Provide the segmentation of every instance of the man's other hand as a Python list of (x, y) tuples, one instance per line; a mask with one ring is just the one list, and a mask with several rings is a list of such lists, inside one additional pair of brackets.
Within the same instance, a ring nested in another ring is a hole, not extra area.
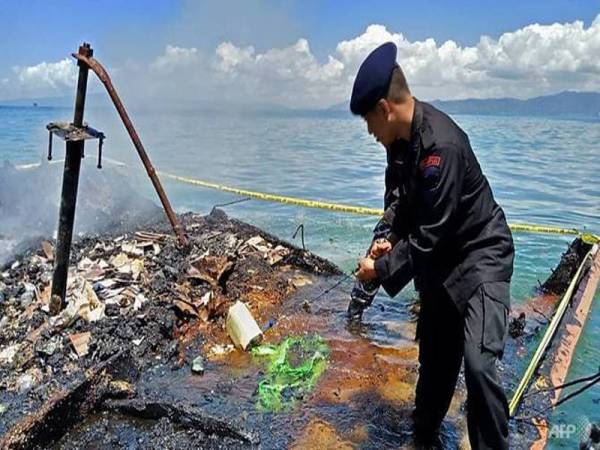
[(365, 258), (361, 258), (358, 265), (357, 269), (356, 276), (360, 281), (368, 281), (377, 278), (377, 276), (374, 265), (374, 259), (367, 257)]
[(392, 249), (392, 245), (390, 241), (384, 238), (382, 238), (374, 241), (369, 251), (369, 258), (376, 259), (383, 255), (387, 253)]

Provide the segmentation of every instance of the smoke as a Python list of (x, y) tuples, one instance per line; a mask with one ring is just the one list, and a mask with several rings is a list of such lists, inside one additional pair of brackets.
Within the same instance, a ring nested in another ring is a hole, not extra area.
[[(0, 168), (0, 251), (0, 267), (10, 261), (15, 255), (33, 245), (38, 244), (40, 240), (55, 237), (58, 221), (63, 164), (61, 160), (52, 164), (32, 165), (20, 168), (7, 164)], [(94, 161), (87, 159), (83, 160), (79, 186), (74, 231), (74, 240), (82, 236), (98, 233), (118, 233), (131, 230), (134, 226), (163, 219), (161, 211), (154, 203), (138, 193), (138, 188), (134, 189), (135, 178), (131, 177), (130, 170), (106, 164), (104, 168), (91, 176), (90, 171), (94, 169)]]

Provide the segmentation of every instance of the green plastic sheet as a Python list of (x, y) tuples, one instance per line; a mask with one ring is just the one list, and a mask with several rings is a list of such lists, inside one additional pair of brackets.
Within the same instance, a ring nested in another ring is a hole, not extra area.
[(252, 354), (266, 363), (266, 373), (263, 379), (258, 383), (258, 408), (265, 411), (277, 412), (291, 409), (312, 390), (327, 366), (329, 351), (327, 344), (318, 336), (294, 336), (287, 338), (278, 345), (262, 345), (253, 349)]

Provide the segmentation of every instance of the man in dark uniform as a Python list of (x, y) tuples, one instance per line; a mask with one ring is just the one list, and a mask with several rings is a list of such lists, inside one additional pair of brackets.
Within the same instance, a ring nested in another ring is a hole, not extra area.
[(414, 427), (416, 440), (427, 447), (439, 446), (439, 428), (450, 404), (463, 358), (467, 391), (467, 417), (469, 438), (473, 449), (508, 449), (508, 407), (506, 397), (496, 373), (495, 360), (502, 357), (507, 331), (507, 320), (510, 301), (509, 285), (513, 270), (514, 248), (511, 234), (502, 210), (495, 201), (490, 187), (471, 148), (468, 137), (449, 117), (432, 106), (412, 97), (402, 71), (396, 62), (396, 45), (387, 42), (373, 51), (360, 66), (353, 88), (350, 107), (352, 112), (365, 118), (369, 132), (387, 149), (387, 166), (385, 176), (385, 208), (394, 210), (392, 232), (388, 239), (375, 241), (368, 256), (360, 260), (357, 276), (361, 281), (378, 280), (389, 295), (394, 296), (413, 279), (420, 298), (420, 309), (417, 331), (420, 364), (414, 415)]

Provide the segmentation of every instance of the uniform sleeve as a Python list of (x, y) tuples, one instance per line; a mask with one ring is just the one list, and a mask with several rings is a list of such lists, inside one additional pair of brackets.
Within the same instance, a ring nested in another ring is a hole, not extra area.
[(414, 204), (416, 221), (416, 230), (408, 238), (397, 243), (390, 252), (375, 260), (375, 269), (379, 280), (386, 291), (390, 296), (394, 296), (403, 289), (414, 276), (414, 267), (426, 267), (427, 260), (442, 240), (448, 237), (453, 227), (453, 222), (461, 194), (465, 168), (459, 149), (451, 145), (441, 147), (423, 157), (418, 166), (418, 174), (419, 180)]
[(399, 231), (402, 214), (400, 204), (400, 200), (396, 199), (388, 206), (383, 215), (379, 223), (383, 223), (389, 230), (386, 237), (393, 245), (399, 241), (401, 235)]
[(410, 246), (408, 240), (402, 240), (395, 244), (391, 251), (375, 260), (375, 269), (378, 278), (386, 292), (392, 297), (399, 293), (413, 278), (413, 272), (412, 259), (410, 255)]
[(402, 238), (407, 238), (407, 230), (405, 221), (406, 213), (406, 206), (404, 201), (400, 198), (399, 187), (393, 180), (389, 166), (386, 169), (385, 179), (386, 191), (384, 197), (384, 213), (383, 220), (391, 227), (391, 231), (388, 240), (394, 244)]

